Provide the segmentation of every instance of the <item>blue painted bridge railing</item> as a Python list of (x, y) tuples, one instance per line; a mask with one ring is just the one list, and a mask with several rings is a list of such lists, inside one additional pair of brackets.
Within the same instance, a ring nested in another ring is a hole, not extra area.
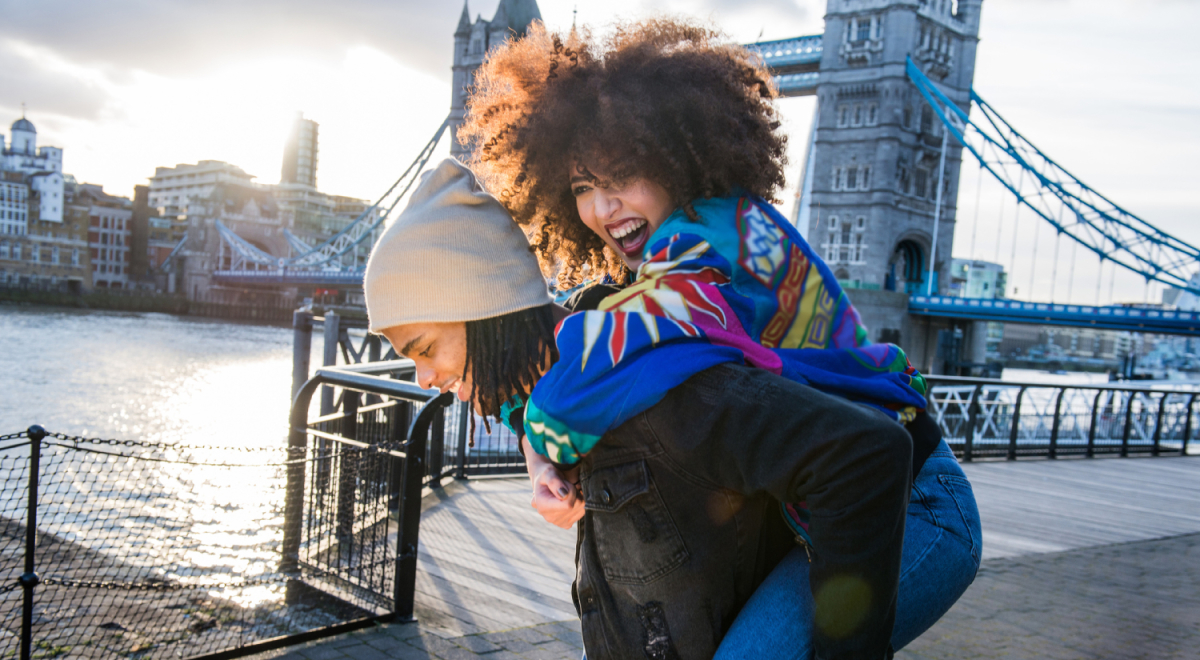
[(1200, 393), (1200, 384), (1141, 387), (1125, 384), (1056, 384), (1012, 382), (988, 379), (931, 376), (928, 411), (934, 416), (951, 448), (961, 460), (1077, 457), (1186, 455), (1197, 452), (1198, 414), (1196, 400)]
[(908, 312), (913, 315), (1001, 322), (1030, 323), (1045, 325), (1067, 326), (1175, 335), (1200, 336), (1200, 312), (1134, 308), (1115, 306), (1110, 307), (1029, 302), (1009, 300), (916, 295), (910, 297)]

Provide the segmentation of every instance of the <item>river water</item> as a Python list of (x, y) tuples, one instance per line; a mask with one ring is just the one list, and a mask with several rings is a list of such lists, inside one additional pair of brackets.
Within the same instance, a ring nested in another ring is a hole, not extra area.
[(38, 423), (50, 430), (69, 434), (210, 445), (264, 446), (285, 443), (291, 372), (291, 330), (287, 329), (149, 313), (130, 313), (0, 305), (0, 360), (5, 378), (0, 399), (0, 433), (14, 432)]
[[(127, 575), (208, 584), (239, 581), (274, 572), (281, 532), (284, 452), (289, 404), (292, 353), (290, 329), (154, 314), (11, 306), (0, 306), (0, 360), (6, 380), (0, 392), (0, 435), (22, 430), (34, 423), (67, 435), (219, 447), (200, 451), (149, 450), (136, 446), (82, 445), (88, 451), (50, 446), (43, 450), (39, 527), (58, 538), (85, 546), (127, 567)], [(0, 452), (0, 516), (18, 520), (24, 518), (25, 448)], [(246, 606), (278, 599), (278, 588), (266, 586), (225, 591), (221, 594)], [(60, 566), (47, 566), (45, 571), (66, 570)], [(136, 454), (139, 459), (111, 455)]]

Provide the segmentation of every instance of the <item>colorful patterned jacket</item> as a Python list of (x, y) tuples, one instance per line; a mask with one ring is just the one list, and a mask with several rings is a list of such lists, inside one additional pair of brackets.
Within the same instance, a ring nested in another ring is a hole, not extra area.
[(695, 222), (678, 210), (665, 221), (647, 243), (645, 258), (633, 285), (601, 302), (600, 310), (577, 313), (563, 320), (555, 332), (561, 359), (539, 380), (526, 407), (524, 429), (534, 449), (559, 464), (575, 464), (607, 432), (658, 402), (665, 393), (699, 371), (723, 362), (743, 362), (881, 410), (903, 424), (924, 406), (925, 383), (898, 346), (869, 343), (860, 318), (829, 269), (777, 210), (761, 199), (746, 197), (700, 200), (692, 204), (701, 221)]

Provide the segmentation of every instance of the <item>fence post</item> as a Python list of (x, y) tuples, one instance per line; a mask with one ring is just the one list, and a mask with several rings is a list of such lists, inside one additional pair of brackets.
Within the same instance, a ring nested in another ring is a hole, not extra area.
[[(343, 446), (338, 450), (340, 467), (338, 479), (336, 532), (339, 540), (339, 549), (342, 554), (352, 553), (352, 542), (360, 457), (357, 450), (347, 446)], [(347, 389), (343, 390), (342, 403), (341, 436), (349, 440), (357, 440), (357, 419), (359, 404), (359, 394)]]
[[(335, 312), (327, 312), (324, 317), (323, 328), (323, 366), (336, 366), (340, 332), (340, 316)], [(334, 392), (332, 386), (323, 386), (321, 393), (320, 415), (324, 416), (334, 412)]]
[(1185, 457), (1187, 450), (1190, 439), (1192, 427), (1192, 423), (1193, 405), (1198, 394), (1192, 394), (1189, 399), (1186, 412), (1187, 416), (1184, 432), (1181, 445), (1180, 455)]
[(308, 378), (310, 365), (313, 314), (306, 310), (295, 310), (293, 314), (293, 367), (291, 397), (294, 398)]
[[(381, 348), (382, 346), (380, 336), (370, 334), (369, 330), (366, 339), (367, 345), (366, 362), (378, 362), (381, 358)], [(372, 405), (380, 403), (382, 399), (379, 395), (373, 394), (367, 394), (365, 401), (367, 405)]]
[(1052, 459), (1057, 459), (1057, 441), (1060, 428), (1061, 412), (1061, 404), (1067, 388), (1063, 386), (1060, 390), (1057, 398), (1050, 439), (1048, 457)]
[(1165, 406), (1170, 393), (1164, 392), (1161, 396), (1159, 408), (1157, 413), (1155, 431), (1153, 439), (1152, 456), (1159, 456), (1160, 452), (1161, 432)]
[(969, 462), (973, 461), (973, 451), (978, 415), (980, 406), (979, 402), (979, 398), (982, 393), (983, 384), (977, 384), (972, 393), (968, 408), (968, 428), (964, 440), (964, 461)]
[(424, 472), (424, 458), (426, 450), (426, 441), (435, 417), (443, 414), (445, 406), (453, 400), (454, 394), (447, 392), (429, 401), (414, 420), (404, 452), (405, 456), (401, 484), (402, 499), (397, 540), (393, 603), (395, 616), (403, 620), (413, 620), (414, 595), (417, 565), (421, 506), (421, 492)]
[(1100, 399), (1107, 390), (1098, 390), (1092, 406), (1091, 415), (1086, 453), (1085, 454), (1087, 458), (1094, 458), (1095, 437), (1096, 425)]
[(435, 416), (433, 423), (429, 445), (429, 459), (427, 465), (427, 474), (430, 478), (430, 487), (440, 487), (443, 467), (445, 460), (445, 416), (444, 412)]
[(457, 447), (457, 458), (456, 456), (457, 467), (455, 477), (457, 479), (464, 479), (467, 477), (466, 472), (466, 460), (467, 440), (472, 402), (465, 402), (461, 407), (461, 411), (458, 422)]
[[(390, 409), (392, 413), (392, 441), (397, 447), (408, 439), (412, 418), (411, 414), (413, 403), (401, 400), (394, 400), (395, 404)], [(394, 458), (390, 460), (392, 465), (389, 489), (389, 511), (399, 511), (401, 504), (403, 469), (403, 461)]]
[(1132, 405), (1137, 393), (1138, 392), (1128, 392), (1126, 406), (1126, 411), (1120, 455), (1123, 458), (1128, 456), (1128, 449), (1129, 437), (1131, 430), (1131, 425)]
[(48, 433), (40, 426), (35, 425), (28, 428), (27, 435), (30, 440), (30, 457), (29, 470), (24, 573), (18, 578), (23, 591), (23, 596), (20, 653), (21, 660), (30, 660), (32, 656), (32, 632), (34, 601), (34, 590), (40, 581), (35, 564), (38, 491), (39, 487), (41, 442)]
[(308, 412), (311, 399), (320, 382), (317, 378), (304, 383), (294, 399), (290, 413), (286, 475), (284, 520), (279, 572), (287, 574), (299, 572), (299, 550), (301, 541), (304, 501), (305, 460), (308, 435), (307, 430)]
[(1010, 439), (1007, 456), (1007, 460), (1016, 460), (1017, 456), (1017, 443), (1019, 432), (1020, 412), (1020, 408), (1024, 394), (1026, 390), (1026, 386), (1021, 386), (1014, 405), (1011, 423)]

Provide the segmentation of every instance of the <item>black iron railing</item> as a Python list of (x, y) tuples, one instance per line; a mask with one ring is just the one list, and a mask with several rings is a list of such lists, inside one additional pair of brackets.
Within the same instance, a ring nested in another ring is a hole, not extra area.
[(1190, 385), (1142, 387), (1130, 384), (1057, 384), (1013, 382), (985, 379), (931, 376), (928, 411), (935, 416), (949, 445), (965, 461), (994, 458), (1015, 459), (1033, 457), (1053, 458), (1079, 456), (1186, 455), (1198, 431), (1196, 401), (1200, 388)]
[[(231, 658), (371, 625), (376, 621), (412, 618), (422, 489), (448, 478), (524, 471), (512, 434), (486, 433), (478, 419), (474, 445), (469, 441), (470, 419), (462, 403), (414, 385), (410, 361), (389, 361), (322, 369), (299, 388), (292, 412), (287, 447), (195, 446), (68, 436), (32, 428), (0, 439), (0, 657), (42, 657)], [(322, 416), (313, 397), (327, 387), (336, 409)]]

